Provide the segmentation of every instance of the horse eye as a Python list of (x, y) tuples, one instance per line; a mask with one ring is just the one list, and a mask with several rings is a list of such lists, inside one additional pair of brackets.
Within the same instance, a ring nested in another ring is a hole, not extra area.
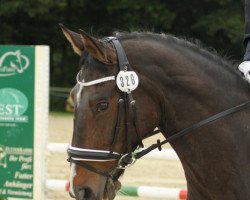
[(109, 103), (107, 102), (101, 102), (97, 104), (97, 110), (98, 112), (107, 110), (109, 105)]

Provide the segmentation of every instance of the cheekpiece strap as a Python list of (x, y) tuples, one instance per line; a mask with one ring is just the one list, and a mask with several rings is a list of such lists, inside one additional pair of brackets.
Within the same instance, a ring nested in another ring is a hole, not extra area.
[(118, 61), (120, 69), (120, 71), (127, 71), (130, 67), (129, 62), (122, 46), (121, 45), (121, 44), (117, 38), (115, 37), (110, 37), (106, 39), (108, 40), (107, 41), (111, 43), (115, 48), (117, 53)]

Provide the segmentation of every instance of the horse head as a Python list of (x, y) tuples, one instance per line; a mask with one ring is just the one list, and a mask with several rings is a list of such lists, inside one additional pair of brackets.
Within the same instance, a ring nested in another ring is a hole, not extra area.
[[(130, 122), (130, 115), (133, 115), (126, 108), (127, 104), (124, 101), (123, 94), (118, 88), (114, 79), (119, 72), (119, 69), (116, 50), (110, 42), (106, 40), (101, 40), (88, 35), (82, 29), (78, 34), (61, 25), (62, 30), (64, 34), (73, 47), (74, 52), (80, 56), (80, 70), (77, 76), (77, 82), (70, 95), (74, 100), (75, 111), (74, 116), (74, 124), (72, 141), (68, 151), (70, 155), (71, 168), (70, 181), (70, 195), (79, 200), (88, 199), (114, 199), (116, 193), (121, 187), (118, 179), (122, 174), (124, 170), (123, 164), (119, 163), (127, 155), (128, 151), (135, 150), (139, 142), (136, 132), (139, 128), (142, 134), (141, 139), (145, 138), (159, 123), (159, 117), (155, 112), (159, 110), (158, 103), (153, 100), (149, 94), (143, 94), (147, 88), (142, 87), (145, 82), (144, 77), (137, 72), (140, 80), (140, 85), (133, 93), (133, 97), (137, 100), (136, 104), (138, 121), (137, 127), (125, 125)], [(146, 109), (142, 108), (148, 104), (152, 105)], [(126, 49), (126, 55), (132, 54)], [(146, 123), (148, 119), (152, 119), (150, 123)]]

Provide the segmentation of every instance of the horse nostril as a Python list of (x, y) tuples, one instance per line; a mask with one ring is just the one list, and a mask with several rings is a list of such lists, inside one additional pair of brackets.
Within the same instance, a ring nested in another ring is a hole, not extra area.
[(86, 187), (82, 188), (77, 189), (79, 188), (77, 188), (75, 192), (76, 194), (76, 199), (79, 200), (92, 200), (96, 199), (94, 194), (92, 190), (90, 189), (92, 188)]
[(85, 190), (83, 189), (77, 192), (77, 199), (82, 200), (86, 199), (85, 198)]

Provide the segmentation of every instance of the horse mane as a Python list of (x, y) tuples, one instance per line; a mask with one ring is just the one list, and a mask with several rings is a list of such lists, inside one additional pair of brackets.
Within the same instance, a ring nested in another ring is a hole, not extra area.
[(230, 60), (228, 56), (224, 55), (224, 56), (220, 55), (214, 48), (207, 48), (203, 45), (201, 41), (197, 39), (190, 39), (178, 38), (170, 34), (161, 33), (161, 34), (149, 32), (130, 32), (132, 33), (124, 32), (115, 32), (115, 36), (119, 38), (121, 41), (133, 39), (144, 39), (157, 41), (163, 43), (163, 42), (167, 45), (178, 46), (182, 48), (186, 48), (195, 53), (199, 54), (203, 57), (210, 61), (214, 61), (216, 64), (221, 66), (229, 70), (232, 69), (231, 72), (236, 73), (242, 77), (240, 73), (236, 70), (238, 65), (238, 61), (232, 60)]

